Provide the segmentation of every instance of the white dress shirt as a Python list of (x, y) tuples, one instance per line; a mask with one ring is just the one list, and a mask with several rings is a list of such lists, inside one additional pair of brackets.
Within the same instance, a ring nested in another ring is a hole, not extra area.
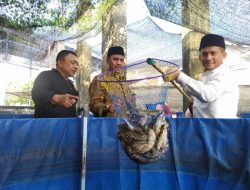
[(193, 117), (208, 118), (237, 118), (238, 105), (239, 97), (239, 90), (238, 86), (235, 81), (234, 76), (232, 72), (229, 67), (228, 68), (224, 63), (217, 68), (211, 71), (204, 72), (201, 81), (194, 80), (185, 74), (181, 72), (176, 81), (181, 85), (186, 92), (194, 97), (193, 110)]

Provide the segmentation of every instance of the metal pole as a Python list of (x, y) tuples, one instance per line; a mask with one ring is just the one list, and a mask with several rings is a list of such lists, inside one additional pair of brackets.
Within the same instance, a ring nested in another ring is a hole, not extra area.
[(85, 190), (85, 185), (86, 169), (86, 158), (87, 154), (86, 156), (87, 150), (87, 129), (88, 121), (88, 117), (82, 117), (82, 169), (81, 186), (81, 190)]
[[(186, 94), (186, 92), (181, 89), (177, 84), (175, 80), (172, 80), (170, 81), (175, 88), (186, 98), (187, 98), (187, 100), (191, 103), (192, 103), (192, 99)], [(162, 74), (165, 75), (164, 71), (162, 71), (159, 67), (154, 64), (154, 60), (151, 59), (150, 61), (147, 61), (148, 64), (152, 66), (158, 71)]]

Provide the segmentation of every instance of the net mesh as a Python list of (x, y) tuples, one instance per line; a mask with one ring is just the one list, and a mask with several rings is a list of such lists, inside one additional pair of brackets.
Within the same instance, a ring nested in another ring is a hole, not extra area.
[(194, 0), (169, 0), (165, 1), (159, 0), (145, 0), (145, 4), (146, 3), (151, 15), (171, 22), (191, 29), (199, 32), (206, 33), (208, 32), (220, 34), (230, 41), (248, 45), (250, 45), (250, 35), (248, 31), (250, 30), (249, 22), (250, 20), (250, 1), (242, 0)]
[(115, 111), (116, 117), (122, 117), (118, 126), (118, 136), (125, 151), (129, 158), (138, 163), (142, 163), (143, 164), (155, 161), (161, 158), (168, 149), (168, 123), (166, 120), (166, 114), (163, 109), (164, 107), (167, 95), (167, 84), (164, 82), (168, 76), (179, 70), (178, 64), (164, 60), (148, 58), (147, 60), (138, 61), (125, 67), (114, 70), (100, 75), (98, 79), (105, 88), (113, 105)]
[(118, 137), (128, 157), (134, 161), (143, 164), (152, 162), (161, 158), (168, 149), (168, 123), (166, 120), (166, 114), (163, 109), (167, 96), (167, 83), (164, 82), (168, 76), (179, 70), (177, 63), (169, 62), (164, 60), (148, 58), (147, 60), (139, 61), (122, 68), (117, 69), (100, 75), (98, 79), (105, 88), (113, 105), (115, 111), (116, 117), (122, 117), (118, 126)]
[(110, 7), (114, 4), (116, 0), (109, 0), (105, 1), (97, 0), (45, 0), (47, 1), (41, 0), (19, 0), (15, 1), (9, 0), (0, 1), (0, 55), (4, 54), (6, 58), (8, 54), (22, 57), (34, 61), (40, 61), (44, 59), (49, 52), (49, 49), (54, 49), (55, 42), (75, 39), (84, 35), (91, 30), (98, 32), (100, 29), (100, 21)]
[(158, 71), (145, 60), (135, 62), (125, 67), (117, 69), (113, 71), (104, 73), (98, 77), (98, 79), (106, 89), (110, 99), (111, 100), (117, 117), (123, 117), (130, 118), (132, 113), (136, 112), (143, 115), (146, 114), (154, 114), (163, 109), (167, 96), (168, 85), (164, 82), (163, 78), (170, 74), (175, 72), (180, 68), (177, 64), (163, 60), (155, 59), (151, 59), (155, 61), (154, 66), (165, 72), (163, 74)]
[[(68, 0), (64, 1), (60, 0), (54, 1), (50, 0), (22, 1), (2, 0), (0, 4), (0, 54), (20, 56), (34, 61), (43, 60), (49, 52), (49, 49), (53, 49), (55, 42), (78, 38), (87, 33), (94, 28), (95, 35), (100, 32), (100, 20), (117, 0), (109, 0), (105, 1), (97, 0)], [(195, 1), (191, 0), (169, 0), (165, 1), (159, 0), (144, 0), (151, 15), (191, 29), (195, 31), (216, 33), (222, 35), (229, 41), (235, 43), (242, 52), (249, 51), (250, 40), (250, 25), (248, 24), (250, 20), (250, 1), (240, 0), (223, 0), (219, 1), (213, 0), (199, 0)], [(158, 26), (151, 26), (154, 24), (147, 20), (140, 21), (128, 26), (128, 54), (129, 62), (133, 62), (146, 56), (152, 56), (164, 59), (171, 60), (179, 59), (180, 64), (182, 59), (181, 46), (182, 37), (178, 34), (164, 34)], [(98, 48), (98, 55), (102, 57), (101, 44)], [(163, 48), (167, 49), (172, 48), (168, 53), (161, 51)], [(127, 14), (133, 14), (134, 18), (134, 12), (129, 10)], [(134, 51), (142, 48), (145, 51)], [(132, 5), (136, 5), (135, 0)], [(248, 61), (248, 55), (245, 56)]]

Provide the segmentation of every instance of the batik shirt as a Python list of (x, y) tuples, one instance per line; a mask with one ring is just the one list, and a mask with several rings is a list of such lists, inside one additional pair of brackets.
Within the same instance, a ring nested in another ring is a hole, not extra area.
[[(132, 98), (130, 89), (128, 83), (124, 82), (118, 82), (116, 81), (121, 81), (121, 74), (117, 73), (112, 73), (112, 74), (102, 77), (102, 75), (99, 75), (94, 78), (91, 83), (89, 89), (90, 102), (89, 107), (90, 111), (94, 114), (95, 117), (127, 117), (129, 113), (129, 108), (131, 105), (131, 100)], [(108, 81), (106, 82), (100, 82), (102, 81)], [(113, 81), (114, 82), (109, 82), (109, 81)]]

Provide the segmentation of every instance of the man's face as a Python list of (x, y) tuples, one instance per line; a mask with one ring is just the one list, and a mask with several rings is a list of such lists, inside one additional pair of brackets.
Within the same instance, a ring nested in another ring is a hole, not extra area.
[(211, 47), (202, 48), (200, 51), (200, 53), (199, 58), (202, 64), (205, 69), (205, 71), (211, 71), (217, 68), (222, 64), (224, 59), (225, 59), (227, 55), (224, 49), (216, 46), (209, 46)]
[(64, 76), (65, 78), (72, 77), (74, 76), (78, 68), (78, 64), (79, 64), (78, 58), (74, 55), (73, 54), (69, 54), (65, 56), (64, 59), (58, 61), (58, 67), (61, 72)]
[(109, 66), (109, 70), (112, 71), (112, 70), (120, 68), (124, 66), (125, 62), (125, 57), (121, 55), (117, 54), (114, 54), (107, 58), (107, 63)]

